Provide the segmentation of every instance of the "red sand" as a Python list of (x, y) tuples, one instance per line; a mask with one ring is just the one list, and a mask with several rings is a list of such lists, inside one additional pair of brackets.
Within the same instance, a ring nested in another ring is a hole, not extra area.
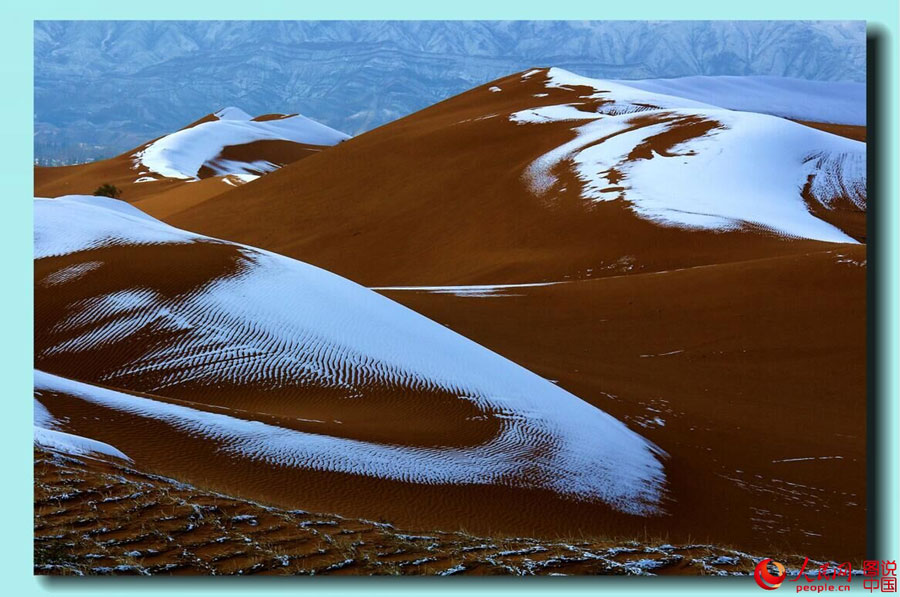
[[(791, 552), (840, 560), (861, 559), (865, 546), (865, 246), (792, 240), (753, 230), (712, 233), (661, 227), (636, 217), (621, 200), (586, 208), (571, 172), (560, 172), (564, 189), (547, 201), (537, 200), (524, 185), (520, 174), (535, 158), (572, 137), (570, 122), (517, 127), (503, 116), (515, 110), (577, 99), (585, 90), (544, 89), (538, 75), (523, 82), (517, 74), (495, 82), (504, 92), (492, 94), (483, 86), (291, 164), (250, 184), (222, 193), (204, 187), (202, 196), (170, 183), (150, 183), (138, 206), (179, 227), (284, 253), (371, 286), (571, 281), (569, 284), (509, 290), (506, 297), (470, 298), (406, 291), (385, 294), (552, 380), (621, 420), (665, 449), (670, 498), (666, 515), (640, 519), (542, 492), (497, 487), (421, 486), (338, 474), (267, 467), (235, 458), (223, 467), (215, 445), (158, 423), (134, 428), (128, 417), (60, 397), (53, 414), (69, 417), (71, 429), (120, 447), (146, 469), (237, 496), (283, 506), (390, 520), (407, 527), (552, 537), (575, 534), (596, 537), (649, 534), (669, 536), (672, 542), (705, 541), (763, 552)], [(408, 418), (461, 443), (476, 441), (492, 430), (453, 425), (460, 413), (437, 396), (422, 410), (413, 397), (375, 392), (369, 406), (339, 404), (326, 393), (298, 402), (287, 395), (263, 402), (253, 387), (223, 391), (185, 386), (159, 398), (191, 402), (199, 408), (239, 408), (251, 418), (343, 415), (355, 421), (349, 433), (381, 441), (417, 442), (422, 438), (401, 423)], [(227, 250), (196, 253), (187, 269), (183, 250), (159, 248), (100, 250), (35, 262), (36, 279), (68, 263), (104, 260), (104, 272), (64, 291), (35, 288), (36, 354), (53, 340), (53, 327), (78, 298), (141, 284), (167, 292), (184, 291), (231, 267)], [(36, 169), (43, 196), (111, 181), (122, 164), (116, 160), (68, 169)], [(38, 359), (38, 368), (101, 384), (104, 370), (121, 362), (132, 346), (107, 346), (87, 360)], [(849, 210), (832, 221), (854, 235), (864, 234), (865, 214)], [(694, 123), (673, 135), (699, 135), (709, 123)], [(147, 381), (135, 376), (123, 389), (146, 392)], [(677, 138), (658, 138), (656, 150), (668, 148)], [(135, 336), (133, 343), (166, 340)]]

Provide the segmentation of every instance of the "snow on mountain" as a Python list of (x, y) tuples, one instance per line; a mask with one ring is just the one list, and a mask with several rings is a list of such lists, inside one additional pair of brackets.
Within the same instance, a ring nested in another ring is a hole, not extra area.
[[(191, 126), (156, 140), (134, 155), (136, 164), (150, 171), (165, 177), (183, 179), (195, 179), (203, 165), (210, 166), (226, 147), (241, 145), (257, 141), (280, 140), (313, 145), (333, 145), (349, 138), (347, 135), (300, 115), (268, 120), (252, 120), (250, 116), (238, 108), (230, 107), (215, 113), (216, 119)], [(216, 162), (214, 168), (216, 175), (237, 175), (256, 174), (275, 170), (279, 166), (265, 161), (244, 162), (229, 160)]]
[[(374, 292), (324, 270), (273, 253), (187, 233), (158, 222), (117, 201), (78, 196), (35, 200), (35, 256), (56, 260), (47, 277), (36, 280), (37, 301), (45, 291), (64, 301), (57, 321), (43, 321), (36, 343), (36, 367), (60, 357), (71, 363), (105, 349), (114, 361), (104, 364), (103, 385), (132, 388), (139, 379), (150, 395), (185, 385), (243, 388), (242, 393), (263, 387), (269, 395), (295, 387), (339, 390), (362, 402), (373, 388), (386, 387), (401, 402), (391, 408), (410, 425), (420, 404), (441, 392), (482, 412), (479, 417), (497, 424), (491, 439), (470, 446), (404, 445), (305, 432), (98, 387), (38, 371), (34, 378), (39, 400), (53, 412), (53, 393), (63, 393), (92, 405), (170, 424), (173, 433), (187, 433), (218, 442), (225, 455), (301, 468), (336, 471), (420, 483), (496, 484), (548, 489), (577, 499), (600, 500), (621, 511), (637, 514), (659, 512), (664, 480), (659, 450), (613, 417), (499, 355)], [(160, 282), (144, 275), (136, 285), (84, 295), (92, 280), (118, 280), (122, 273), (109, 264), (74, 277), (57, 275), (57, 270), (99, 260), (109, 247), (149, 251), (143, 258), (158, 262), (160, 248), (177, 249), (176, 261), (194, 276), (206, 275), (195, 265), (209, 262), (205, 255), (228, 250), (230, 269), (215, 268), (189, 292), (174, 294), (153, 289)], [(67, 286), (82, 289), (66, 301)]]
[(654, 93), (671, 95), (701, 101), (728, 109), (755, 112), (802, 120), (864, 126), (866, 122), (866, 85), (861, 82), (834, 82), (814, 81), (785, 77), (761, 76), (693, 76), (673, 79), (627, 80), (618, 81), (627, 86)]
[(544, 118), (523, 118), (521, 111), (510, 116), (510, 121), (527, 124), (574, 119), (578, 112), (587, 123), (575, 127), (576, 138), (544, 154), (530, 165), (526, 174), (532, 191), (541, 196), (559, 182), (554, 172), (562, 163), (570, 163), (583, 186), (583, 197), (596, 202), (625, 199), (636, 214), (663, 225), (719, 230), (756, 226), (784, 235), (833, 242), (857, 242), (838, 228), (812, 214), (801, 192), (807, 187), (812, 199), (828, 210), (837, 197), (848, 197), (859, 209), (865, 209), (866, 145), (773, 116), (710, 107), (690, 100), (630, 88), (620, 84), (577, 76), (553, 67), (546, 73), (546, 87), (588, 87), (594, 92), (581, 98), (601, 103), (592, 114), (573, 105), (537, 108)]

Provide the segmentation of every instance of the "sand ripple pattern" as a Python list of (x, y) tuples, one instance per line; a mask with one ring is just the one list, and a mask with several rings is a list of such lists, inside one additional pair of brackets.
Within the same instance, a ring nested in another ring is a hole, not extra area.
[[(149, 288), (128, 288), (75, 301), (53, 329), (66, 340), (37, 348), (37, 357), (76, 355), (152, 332), (170, 340), (146, 344), (146, 350), (109, 370), (101, 382), (108, 387), (134, 375), (151, 375), (156, 393), (187, 384), (242, 384), (247, 387), (276, 389), (289, 385), (364, 391), (369, 386), (398, 389), (397, 418), (406, 416), (405, 400), (427, 399), (430, 391), (449, 392), (498, 420), (496, 436), (476, 446), (459, 448), (396, 445), (309, 433), (205, 411), (81, 383), (39, 371), (35, 373), (35, 388), (46, 396), (61, 392), (101, 406), (168, 423), (174, 428), (217, 441), (225, 453), (281, 465), (357, 474), (418, 483), (477, 483), (549, 489), (579, 500), (600, 500), (625, 513), (648, 514), (659, 511), (664, 479), (659, 450), (614, 418), (495, 353), (378, 294), (324, 270), (265, 251), (234, 245), (237, 266), (180, 296), (167, 298)], [(119, 244), (132, 233), (136, 244), (178, 242), (189, 264), (191, 252), (205, 250), (198, 238), (145, 217), (137, 217), (118, 206), (104, 210), (85, 197), (36, 202), (36, 221), (41, 221), (44, 209), (70, 211), (81, 228), (61, 236), (63, 247), (53, 246), (53, 234), (36, 237), (36, 254), (60, 255), (77, 249), (70, 240), (77, 236), (88, 249), (113, 238)], [(84, 261), (91, 261), (91, 251), (83, 251)], [(88, 209), (92, 218), (77, 216)]]

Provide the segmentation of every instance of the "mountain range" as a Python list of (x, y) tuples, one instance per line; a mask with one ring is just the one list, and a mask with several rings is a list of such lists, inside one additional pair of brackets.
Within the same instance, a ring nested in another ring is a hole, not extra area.
[(214, 22), (39, 21), (35, 23), (35, 158), (43, 164), (64, 164), (112, 156), (199, 118), (213, 106), (239, 105), (252, 113), (297, 112), (354, 136), (503, 75), (537, 65), (553, 65), (595, 77), (622, 79), (649, 79), (695, 75), (765, 75), (823, 81), (865, 81), (864, 22), (646, 22), (467, 21), (411, 22)]

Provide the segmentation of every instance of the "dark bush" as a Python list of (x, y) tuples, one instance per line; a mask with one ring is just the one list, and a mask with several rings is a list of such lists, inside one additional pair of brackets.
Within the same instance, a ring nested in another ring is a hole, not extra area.
[(121, 190), (117, 187), (109, 183), (105, 183), (96, 189), (93, 193), (94, 196), (103, 196), (113, 198), (119, 198), (121, 195)]

